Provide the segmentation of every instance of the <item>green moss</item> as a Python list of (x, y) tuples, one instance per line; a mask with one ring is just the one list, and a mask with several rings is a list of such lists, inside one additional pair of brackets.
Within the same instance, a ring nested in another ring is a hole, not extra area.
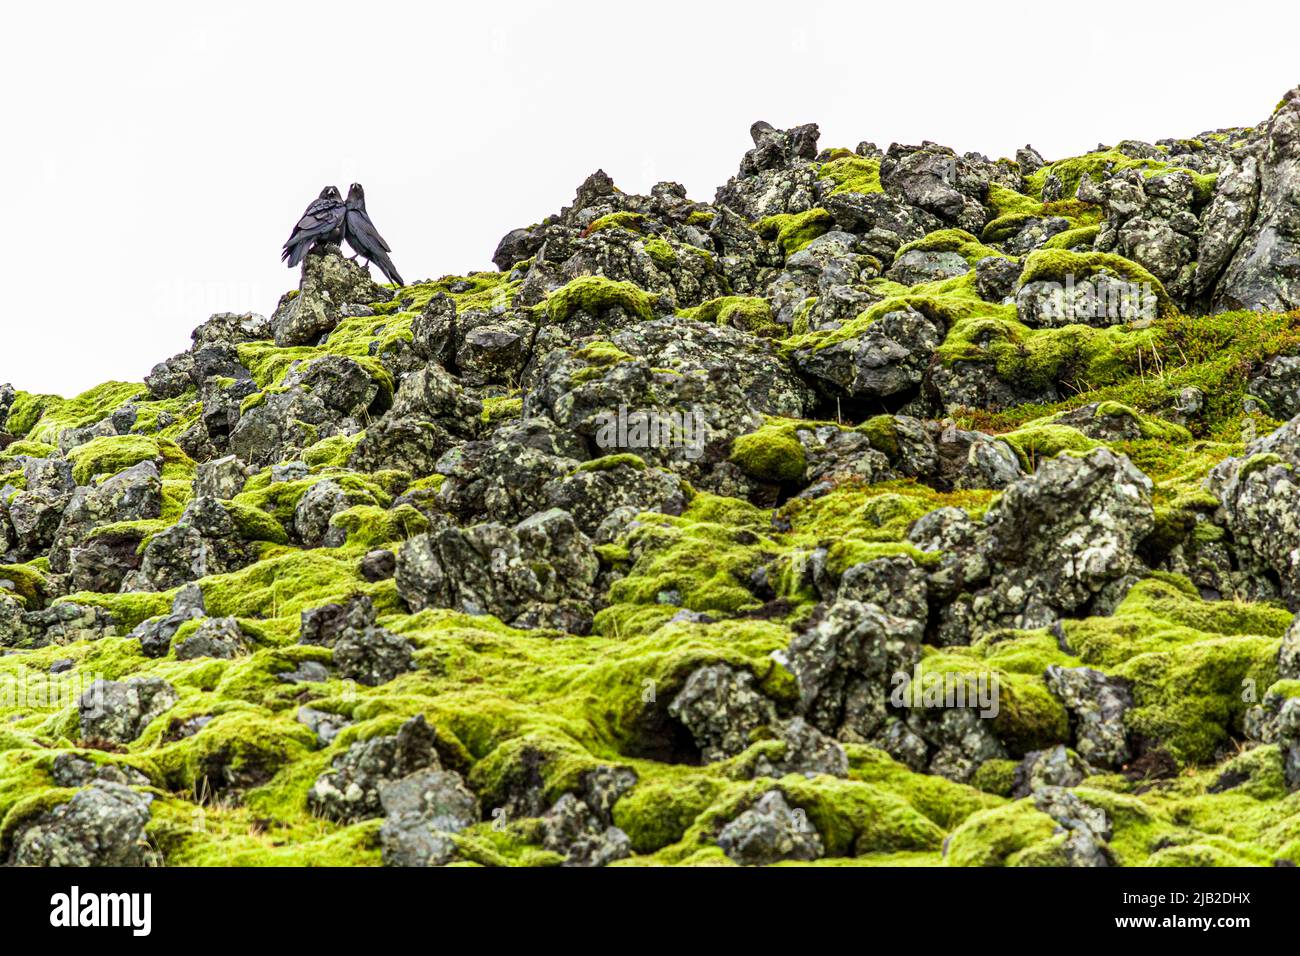
[(24, 392), (18, 392), (9, 410), (3, 429), (12, 435), (21, 438), (28, 435), (47, 407), (56, 406), (63, 401), (60, 397), (46, 394), (35, 394)]
[(116, 382), (109, 382), (69, 399), (62, 399), (55, 396), (32, 396), (20, 392), (10, 411), (7, 430), (16, 436), (55, 445), (61, 433), (68, 429), (84, 427), (99, 422), (123, 404), (148, 394), (144, 384)]
[(690, 826), (712, 804), (724, 787), (723, 782), (708, 774), (692, 773), (639, 785), (614, 806), (614, 822), (629, 835), (635, 853), (651, 853), (682, 840)]
[(905, 244), (899, 248), (896, 259), (911, 251), (940, 252), (954, 252), (960, 254), (972, 268), (980, 260), (987, 257), (1008, 258), (1003, 252), (980, 242), (975, 236), (964, 230), (955, 228), (938, 230), (919, 239)]
[(390, 510), (371, 505), (356, 506), (334, 516), (330, 523), (332, 528), (343, 529), (349, 546), (363, 546), (370, 549), (403, 541), (429, 530), (431, 526), (428, 518), (409, 504), (403, 504)]
[(972, 785), (981, 790), (997, 796), (1006, 797), (1010, 795), (1014, 785), (1015, 772), (1019, 765), (1017, 761), (1004, 759), (992, 759), (986, 761), (978, 768), (971, 781)]
[(606, 229), (617, 228), (636, 232), (640, 232), (645, 219), (644, 215), (633, 212), (622, 211), (612, 213), (599, 217), (590, 224), (585, 231), (585, 235), (591, 235)]
[(768, 216), (755, 223), (753, 228), (764, 238), (777, 241), (787, 257), (793, 255), (814, 240), (832, 229), (836, 223), (828, 210), (818, 207), (802, 213), (787, 213)]
[(786, 549), (810, 551), (821, 546), (829, 548), (829, 569), (836, 574), (853, 564), (889, 555), (905, 555), (922, 564), (936, 560), (935, 556), (922, 553), (905, 541), (907, 531), (916, 520), (930, 511), (947, 506), (964, 508), (971, 516), (980, 517), (993, 497), (993, 492), (981, 491), (942, 493), (911, 481), (880, 482), (873, 485), (844, 481), (824, 495), (812, 499), (796, 498), (789, 501), (778, 512), (780, 518), (789, 523), (790, 529), (784, 540)]
[(1054, 457), (1063, 451), (1083, 453), (1104, 444), (1088, 437), (1076, 429), (1065, 425), (1049, 424), (1030, 424), (1001, 436), (1015, 451), (1023, 467), (1032, 471), (1038, 461)]
[(1130, 731), (1160, 742), (1178, 761), (1200, 763), (1213, 759), (1216, 749), (1238, 731), (1248, 703), (1242, 690), (1248, 684), (1263, 689), (1275, 679), (1277, 647), (1292, 616), (1282, 607), (1226, 601), (1202, 601), (1187, 581), (1162, 576), (1149, 578), (1134, 586), (1112, 616), (1066, 623), (1066, 640), (1085, 664), (1113, 672), (1132, 682), (1135, 705), (1125, 716)]
[(693, 308), (682, 310), (678, 313), (682, 318), (729, 326), (761, 336), (777, 338), (784, 334), (784, 330), (774, 321), (769, 303), (765, 298), (745, 296), (725, 296), (710, 300)]
[(891, 460), (895, 460), (901, 454), (894, 417), (890, 415), (877, 415), (869, 419), (860, 426), (860, 430), (867, 435), (872, 447), (886, 454)]
[(34, 607), (44, 593), (45, 585), (45, 573), (30, 565), (0, 564), (0, 594), (11, 593), (15, 594), (29, 606)]
[(877, 193), (883, 191), (880, 179), (880, 165), (879, 160), (848, 154), (822, 164), (818, 173), (819, 179), (828, 180), (834, 184), (828, 194), (833, 195), (841, 193)]
[(142, 461), (152, 460), (158, 463), (162, 477), (186, 480), (192, 480), (196, 467), (194, 462), (173, 442), (140, 435), (124, 435), (97, 438), (70, 451), (67, 457), (74, 462), (73, 476), (78, 484), (86, 485), (97, 475), (113, 475)]
[(39, 442), (24, 440), (19, 440), (0, 451), (0, 461), (11, 460), (21, 456), (37, 458), (46, 458), (59, 452), (55, 446)]
[(975, 813), (951, 834), (944, 862), (950, 866), (988, 866), (1015, 865), (1022, 854), (1032, 847), (1040, 846), (1052, 840), (1056, 825), (1052, 818), (1034, 808), (1031, 801), (1024, 800)]
[(1069, 229), (1052, 236), (1044, 242), (1043, 248), (1053, 250), (1059, 249), (1070, 250), (1085, 248), (1091, 248), (1100, 230), (1100, 225), (1094, 224)]
[(341, 468), (345, 466), (358, 445), (364, 436), (364, 431), (355, 435), (336, 435), (320, 440), (303, 451), (302, 460), (312, 469), (333, 468)]
[[(654, 605), (663, 603), (714, 614), (733, 614), (760, 604), (745, 584), (758, 563), (769, 518), (763, 511), (740, 501), (698, 493), (682, 516), (644, 514), (628, 539), (629, 552), (636, 557), (628, 575), (610, 587), (610, 604)], [(611, 607), (597, 615), (596, 627), (599, 633), (610, 633), (608, 627), (617, 616)]]
[(807, 464), (805, 451), (797, 436), (796, 423), (772, 420), (757, 431), (737, 438), (733, 442), (730, 460), (749, 476), (760, 480), (781, 483), (796, 483), (803, 477)]
[(914, 309), (950, 328), (962, 322), (979, 320), (1015, 321), (1015, 304), (995, 304), (986, 302), (980, 298), (976, 289), (976, 277), (973, 269), (966, 274), (935, 282), (925, 283), (909, 288), (884, 280), (875, 280), (865, 285), (884, 298), (837, 328), (794, 335), (782, 342), (782, 350), (788, 352), (805, 348), (820, 349), (862, 336), (877, 319), (893, 311)]
[(964, 361), (977, 361), (992, 364), (999, 378), (1030, 394), (1062, 385), (1081, 392), (1118, 382), (1129, 374), (1129, 362), (1137, 363), (1137, 354), (1156, 338), (1150, 329), (1132, 330), (1118, 326), (1099, 329), (1088, 326), (1072, 325), (1055, 328), (1031, 329), (1011, 318), (981, 318), (961, 319), (951, 329), (936, 353), (945, 364)]
[(617, 453), (582, 462), (575, 470), (575, 472), (607, 471), (622, 467), (628, 467), (638, 470), (645, 470), (647, 466), (644, 460), (639, 455), (632, 453)]
[(669, 270), (677, 264), (677, 253), (667, 241), (656, 237), (645, 242), (644, 249), (659, 268)]
[(240, 537), (250, 541), (264, 541), (283, 545), (288, 543), (289, 539), (284, 525), (273, 516), (258, 508), (239, 501), (227, 503), (226, 509), (233, 520)]
[(1063, 195), (1073, 197), (1082, 179), (1086, 176), (1096, 182), (1130, 169), (1138, 169), (1147, 177), (1174, 171), (1181, 171), (1192, 175), (1198, 195), (1206, 186), (1197, 180), (1204, 175), (1158, 160), (1132, 158), (1115, 149), (1105, 149), (1075, 157), (1068, 158), (1044, 166), (1026, 178), (1026, 188), (1034, 197), (1041, 197), (1043, 187), (1049, 175), (1053, 175), (1062, 182)]
[(521, 417), (523, 412), (523, 399), (519, 397), (514, 397), (498, 396), (483, 399), (483, 410), (481, 414), (481, 420), (486, 424), (490, 425)]
[(618, 307), (639, 319), (648, 320), (654, 317), (653, 297), (629, 282), (613, 281), (600, 276), (584, 276), (573, 280), (549, 296), (542, 307), (552, 321), (563, 322), (580, 310), (596, 316), (606, 310)]

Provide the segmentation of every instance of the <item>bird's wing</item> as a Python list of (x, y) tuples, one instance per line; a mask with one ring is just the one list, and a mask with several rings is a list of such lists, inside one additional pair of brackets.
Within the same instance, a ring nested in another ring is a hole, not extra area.
[(310, 204), (296, 225), (289, 239), (285, 244), (286, 249), (300, 241), (310, 241), (327, 235), (339, 225), (346, 211), (343, 204), (335, 200), (317, 199)]
[(387, 252), (391, 252), (391, 248), (379, 233), (365, 210), (361, 209), (349, 209), (348, 214), (348, 229), (359, 237), (362, 237), (368, 246)]

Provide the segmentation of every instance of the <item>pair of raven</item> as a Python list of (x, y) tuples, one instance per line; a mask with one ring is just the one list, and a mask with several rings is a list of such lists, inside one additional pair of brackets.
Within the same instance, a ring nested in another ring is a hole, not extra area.
[(330, 186), (323, 189), (318, 198), (309, 205), (282, 249), (282, 258), (289, 267), (295, 267), (314, 246), (323, 243), (338, 244), (345, 240), (357, 256), (364, 256), (368, 262), (376, 262), (391, 282), (400, 286), (404, 285), (388, 254), (392, 250), (377, 231), (366, 210), (364, 192), (361, 184), (353, 183), (345, 203), (336, 187)]

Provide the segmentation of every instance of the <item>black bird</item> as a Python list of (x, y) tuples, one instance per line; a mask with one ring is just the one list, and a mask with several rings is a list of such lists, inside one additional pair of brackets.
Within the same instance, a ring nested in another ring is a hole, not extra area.
[(358, 183), (352, 183), (346, 203), (346, 213), (344, 235), (347, 242), (357, 255), (365, 257), (368, 265), (371, 261), (377, 263), (390, 281), (399, 286), (405, 285), (388, 255), (391, 250), (388, 244), (377, 231), (366, 210), (363, 186)]
[(338, 189), (332, 185), (323, 189), (318, 198), (308, 206), (283, 248), (282, 257), (289, 267), (297, 266), (311, 248), (320, 243), (340, 243), (343, 237), (346, 209)]

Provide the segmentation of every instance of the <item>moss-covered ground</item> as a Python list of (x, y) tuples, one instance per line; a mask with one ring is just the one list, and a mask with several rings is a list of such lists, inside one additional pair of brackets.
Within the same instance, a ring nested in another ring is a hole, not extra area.
[[(604, 764), (631, 767), (639, 781), (612, 809), (636, 854), (619, 865), (729, 864), (714, 840), (720, 826), (774, 781), (749, 778), (754, 760), (778, 744), (759, 740), (743, 755), (709, 765), (663, 749), (666, 705), (698, 666), (723, 661), (753, 674), (757, 688), (788, 711), (799, 695), (793, 675), (775, 657), (814, 614), (818, 599), (802, 570), (808, 555), (825, 548), (830, 574), (874, 558), (903, 554), (924, 565), (939, 560), (906, 542), (909, 526), (933, 509), (957, 506), (978, 520), (999, 497), (995, 491), (941, 491), (915, 480), (841, 481), (817, 498), (785, 497), (775, 508), (694, 490), (682, 515), (642, 514), (630, 533), (598, 550), (611, 583), (588, 636), (511, 628), (494, 618), (438, 609), (408, 614), (391, 580), (372, 583), (361, 574), (362, 557), (428, 530), (428, 517), (395, 499), (442, 476), (355, 472), (346, 466), (358, 436), (327, 438), (305, 451), (308, 477), (275, 483), (265, 468), (226, 507), (261, 559), (245, 569), (199, 581), (209, 615), (236, 617), (252, 646), (235, 659), (149, 659), (127, 631), (170, 608), (173, 593), (73, 594), (57, 600), (107, 610), (116, 633), (0, 655), (0, 860), (21, 824), (70, 796), (50, 775), (55, 756), (70, 751), (140, 771), (156, 796), (148, 836), (169, 865), (378, 865), (380, 820), (341, 825), (308, 812), (307, 790), (354, 741), (392, 732), (409, 716), (424, 714), (490, 815), (455, 837), (463, 861), (487, 865), (555, 866), (528, 820), (491, 822), (523, 751), (531, 751), (546, 801), (574, 788), (583, 772)], [(1050, 164), (1028, 178), (1023, 192), (994, 186), (984, 233), (942, 229), (900, 249), (959, 253), (972, 268), (963, 276), (912, 286), (871, 279), (877, 303), (830, 329), (779, 326), (765, 297), (726, 295), (678, 312), (679, 320), (724, 325), (775, 340), (782, 356), (851, 340), (888, 312), (911, 307), (943, 322), (938, 364), (979, 363), (1025, 395), (1053, 388), (1060, 401), (943, 410), (953, 423), (1006, 438), (1027, 471), (1049, 458), (1109, 444), (1153, 478), (1158, 532), (1173, 534), (1213, 508), (1200, 483), (1213, 466), (1280, 423), (1248, 398), (1247, 376), (1267, 357), (1300, 351), (1300, 314), (1181, 315), (1161, 290), (1161, 316), (1140, 326), (1028, 328), (1013, 304), (980, 298), (974, 266), (1030, 219), (1062, 215), (1072, 226), (1025, 260), (1020, 281), (1102, 272), (1160, 285), (1136, 263), (1088, 250), (1101, 213), (1077, 200), (1042, 202), (1043, 181), (1053, 172), (1071, 195), (1082, 178), (1133, 168), (1154, 174), (1168, 165), (1105, 151)], [(926, 671), (982, 669), (997, 675), (1005, 694), (995, 732), (1014, 757), (1070, 739), (1070, 718), (1043, 680), (1048, 665), (1088, 666), (1129, 681), (1134, 699), (1126, 729), (1166, 751), (1176, 771), (1154, 779), (1123, 773), (1093, 774), (1076, 791), (1110, 815), (1116, 859), (1128, 865), (1250, 865), (1300, 861), (1300, 795), (1287, 792), (1277, 746), (1246, 746), (1242, 686), (1273, 686), (1279, 643), (1293, 616), (1278, 604), (1203, 599), (1185, 577), (1156, 573), (1139, 582), (1111, 615), (1067, 620), (1060, 631), (999, 631), (968, 646), (925, 648)], [(1060, 837), (1051, 818), (1011, 794), (1011, 760), (989, 761), (967, 785), (914, 771), (873, 747), (849, 742), (847, 778), (789, 776), (774, 782), (820, 832), (828, 865), (995, 865), (1060, 863)], [(20, 458), (52, 454), (65, 431), (92, 425), (128, 402), (137, 410), (132, 434), (92, 439), (67, 453), (82, 485), (148, 459), (158, 462), (165, 487), (162, 516), (138, 524), (144, 542), (177, 520), (189, 499), (196, 466), (175, 441), (202, 413), (195, 391), (156, 401), (141, 384), (112, 382), (71, 399), (20, 392), (3, 427), (17, 441), (0, 451), (0, 486), (24, 487)], [(448, 293), (462, 310), (508, 305), (521, 283), (509, 273), (483, 273), (409, 285), (369, 316), (345, 319), (322, 345), (282, 349), (263, 341), (238, 346), (260, 390), (278, 389), (293, 362), (331, 353), (355, 358), (390, 395), (395, 387), (383, 357), (411, 342), (413, 321), (434, 294)], [(298, 643), (301, 612), (361, 593), (372, 597), (380, 625), (412, 641), (417, 669), (375, 688), (335, 678), (318, 683), (287, 683), (277, 676), (307, 661), (329, 662), (329, 650)], [(91, 750), (81, 738), (75, 692), (94, 676), (114, 680), (149, 674), (171, 682), (181, 699), (125, 747)], [(799, 433), (818, 424), (774, 417), (733, 443), (729, 459), (748, 477), (793, 491), (809, 464)], [(585, 275), (550, 293), (533, 311), (544, 322), (615, 307), (641, 321), (662, 314), (656, 296), (630, 283)], [(329, 478), (346, 490), (351, 506), (332, 520), (347, 532), (344, 547), (307, 549), (291, 544), (294, 509), (313, 484)], [(835, 227), (830, 213), (820, 207), (751, 224), (786, 257)], [(838, 150), (817, 169), (828, 194), (880, 192), (880, 162)], [(1133, 422), (1137, 437), (1106, 443), (1058, 419), (1090, 404)], [(43, 607), (47, 560), (0, 568), (0, 580), (29, 610)], [(295, 715), (305, 705), (351, 721), (322, 748)], [(839, 424), (862, 431), (889, 458), (899, 453), (890, 415)], [(484, 424), (519, 416), (524, 400), (514, 393), (484, 403)], [(585, 232), (645, 230), (638, 214), (601, 216)], [(1203, 397), (1202, 413), (1179, 424), (1169, 412), (1190, 387)], [(609, 344), (585, 347), (591, 362), (604, 368), (629, 358)], [(663, 264), (675, 253), (663, 240), (646, 240), (647, 253)], [(212, 718), (188, 736), (180, 728), (196, 716)], [(1194, 174), (1198, 191), (1212, 190), (1212, 178)], [(766, 568), (770, 593), (753, 585)]]

